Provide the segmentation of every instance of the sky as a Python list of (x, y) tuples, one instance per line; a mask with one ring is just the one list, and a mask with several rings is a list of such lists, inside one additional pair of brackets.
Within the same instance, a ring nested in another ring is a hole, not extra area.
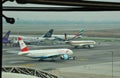
[[(90, 21), (88, 22), (93, 21), (120, 21), (120, 11), (102, 11), (86, 12), (82, 11), (68, 12), (40, 12), (42, 11), (38, 12), (17, 12), (13, 11), (15, 12), (6, 11), (4, 12), (3, 10), (3, 14), (7, 16), (8, 17), (14, 17), (17, 21), (22, 20), (28, 20), (35, 21), (39, 20), (54, 21), (62, 21), (60, 20), (65, 21), (65, 20), (70, 21), (80, 21), (78, 20), (86, 21)], [(27, 4), (23, 5), (17, 4), (14, 2), (8, 2), (10, 1), (6, 2), (3, 6), (25, 6), (29, 7), (27, 6), (40, 7), (53, 7), (55, 6), (45, 5), (39, 5)], [(116, 2), (120, 2), (120, 0), (90, 0), (93, 1), (105, 1), (114, 2), (112, 1)]]

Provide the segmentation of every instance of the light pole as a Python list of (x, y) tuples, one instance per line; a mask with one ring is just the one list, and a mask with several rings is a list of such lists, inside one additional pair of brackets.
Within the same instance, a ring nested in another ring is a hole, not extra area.
[(111, 51), (112, 53), (112, 78), (113, 78), (113, 51)]

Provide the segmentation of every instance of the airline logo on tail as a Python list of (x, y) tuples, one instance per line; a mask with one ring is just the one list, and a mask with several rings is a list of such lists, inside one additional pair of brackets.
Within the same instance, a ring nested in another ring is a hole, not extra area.
[(53, 33), (54, 30), (52, 29), (48, 31), (43, 37), (51, 37)]
[(10, 40), (8, 40), (9, 36), (11, 32), (12, 31), (8, 31), (3, 37), (2, 40), (3, 44), (4, 42), (5, 44), (10, 42)]
[(28, 46), (26, 46), (26, 45), (23, 41), (21, 37), (18, 37), (19, 45), (20, 43), (20, 48), (22, 52), (25, 52), (29, 50)]
[(73, 38), (74, 39), (78, 38), (80, 35), (83, 35), (84, 30), (81, 30), (78, 34), (77, 32)]
[(11, 32), (12, 31), (8, 31), (3, 38), (6, 39), (8, 39)]

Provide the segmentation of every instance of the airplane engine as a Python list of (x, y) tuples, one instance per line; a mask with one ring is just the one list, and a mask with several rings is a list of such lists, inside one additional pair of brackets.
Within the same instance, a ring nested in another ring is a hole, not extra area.
[(93, 45), (88, 45), (89, 48), (93, 48), (95, 46)]
[(61, 59), (64, 60), (68, 60), (69, 58), (70, 57), (66, 54), (65, 54), (61, 56)]

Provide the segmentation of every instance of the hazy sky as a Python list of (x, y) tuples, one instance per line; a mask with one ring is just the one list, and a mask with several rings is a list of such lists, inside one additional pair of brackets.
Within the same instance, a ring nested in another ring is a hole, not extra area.
[[(102, 11), (86, 12), (82, 11), (70, 12), (40, 12), (42, 11), (38, 12), (17, 12), (13, 11), (15, 12), (3, 12), (3, 14), (9, 17), (13, 17), (17, 20), (49, 20), (47, 21), (51, 20), (55, 21), (56, 20), (60, 21), (58, 20), (76, 21), (78, 20), (89, 21), (107, 21), (105, 20), (110, 21), (120, 21), (120, 11)], [(17, 4), (14, 2), (7, 2), (3, 5), (6, 6), (39, 6), (37, 7), (45, 6), (43, 7), (47, 6), (48, 8), (48, 5), (35, 5), (29, 4), (23, 5)], [(120, 0), (93, 0), (96, 1), (107, 1), (114, 2), (112, 1), (119, 2), (120, 2)], [(52, 7), (54, 6), (49, 6)]]

